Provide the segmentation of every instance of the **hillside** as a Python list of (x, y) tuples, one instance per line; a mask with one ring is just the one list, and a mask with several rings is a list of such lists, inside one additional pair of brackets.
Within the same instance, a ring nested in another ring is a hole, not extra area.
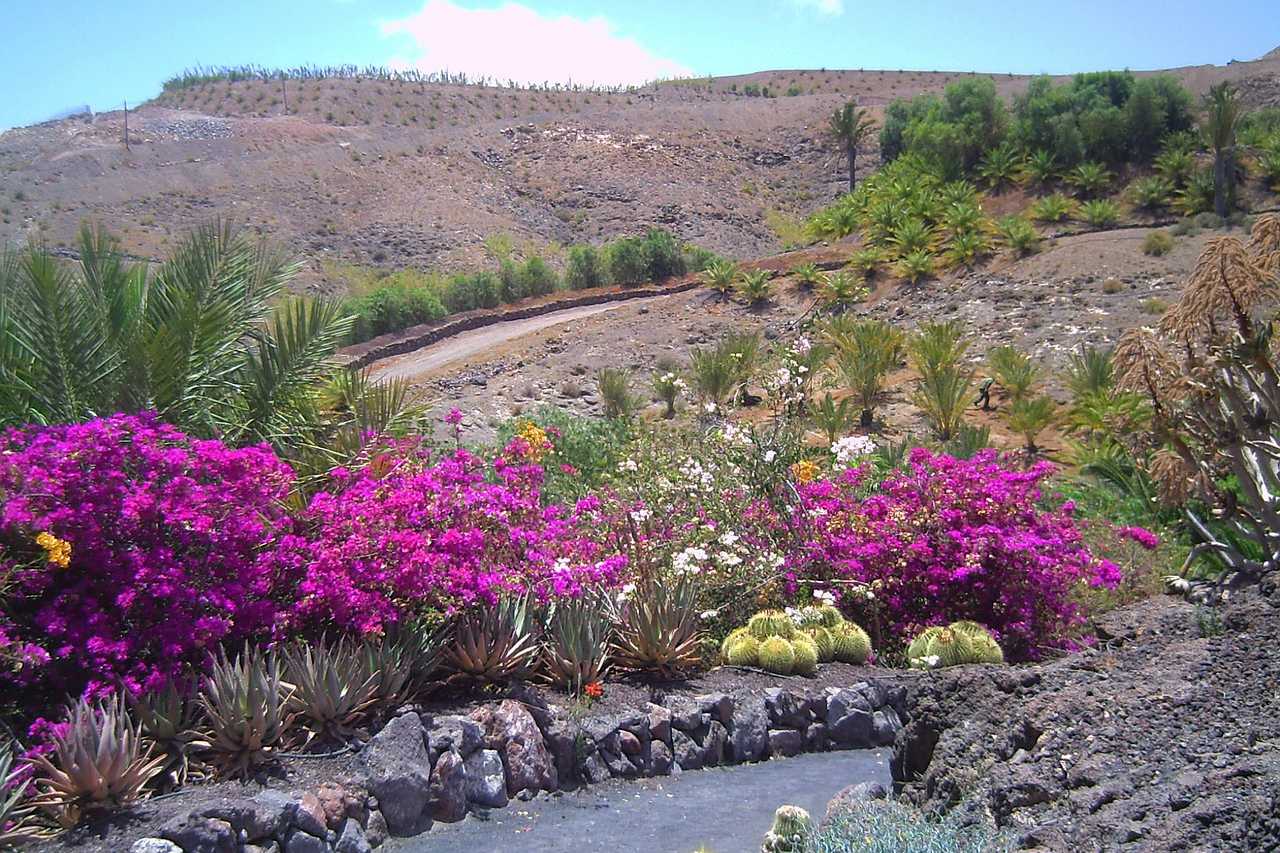
[[(732, 257), (760, 256), (780, 248), (766, 221), (770, 210), (803, 216), (839, 193), (845, 181), (841, 159), (832, 155), (822, 135), (824, 119), (836, 105), (852, 97), (878, 114), (891, 99), (940, 90), (962, 74), (940, 72), (796, 70), (663, 83), (632, 93), (551, 92), (371, 79), (210, 82), (175, 88), (129, 114), (129, 149), (123, 148), (124, 114), (120, 111), (50, 122), (0, 133), (0, 243), (40, 239), (63, 247), (84, 219), (106, 222), (121, 236), (128, 251), (147, 258), (160, 255), (173, 237), (216, 214), (230, 215), (296, 250), (308, 264), (302, 280), (312, 287), (323, 282), (329, 260), (385, 267), (460, 267), (481, 259), (485, 237), (505, 231), (518, 241), (596, 242), (653, 224)], [(1280, 103), (1280, 58), (1271, 54), (1257, 61), (1172, 70), (1197, 93), (1223, 78), (1237, 81), (1249, 106)], [(1027, 85), (1027, 76), (997, 75), (1000, 94), (1009, 97)], [(859, 163), (864, 173), (879, 160), (872, 150)]]

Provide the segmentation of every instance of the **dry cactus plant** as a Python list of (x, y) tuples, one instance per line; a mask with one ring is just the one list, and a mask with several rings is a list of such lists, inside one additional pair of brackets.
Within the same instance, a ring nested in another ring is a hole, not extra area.
[[(1228, 568), (1223, 583), (1245, 582), (1275, 568), (1280, 547), (1280, 351), (1274, 334), (1280, 306), (1280, 216), (1271, 213), (1258, 219), (1247, 245), (1230, 236), (1209, 240), (1178, 303), (1163, 316), (1157, 329), (1131, 329), (1116, 346), (1115, 359), (1119, 386), (1144, 394), (1153, 405), (1155, 434), (1161, 449), (1147, 466), (1167, 499), (1181, 500), (1193, 494), (1210, 502), (1219, 516), (1242, 538), (1254, 542), (1264, 556), (1261, 560), (1246, 556), (1236, 545), (1215, 534), (1195, 512), (1187, 511), (1188, 520), (1203, 541), (1192, 550), (1186, 564), (1206, 553), (1216, 554)], [(1216, 486), (1230, 476), (1239, 484), (1239, 495)]]

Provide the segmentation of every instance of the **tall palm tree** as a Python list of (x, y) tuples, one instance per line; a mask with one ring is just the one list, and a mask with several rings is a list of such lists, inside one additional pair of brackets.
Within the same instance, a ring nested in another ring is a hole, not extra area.
[(1228, 82), (1223, 82), (1211, 87), (1206, 97), (1206, 113), (1204, 129), (1214, 151), (1214, 204), (1216, 215), (1224, 218), (1229, 212), (1235, 175), (1234, 159), (1237, 127), (1241, 114), (1241, 107), (1238, 97), (1238, 90)]
[(194, 434), (220, 437), (235, 444), (269, 442), (281, 453), (296, 460), (307, 451), (330, 449), (349, 423), (383, 432), (409, 414), (402, 389), (375, 385), (357, 377), (347, 377), (333, 358), (352, 321), (333, 300), (305, 300), (286, 294), (298, 265), (224, 223), (213, 223), (192, 233), (154, 273), (144, 265), (129, 265), (106, 232), (86, 227), (79, 236), (79, 265), (65, 263), (40, 246), (0, 256), (0, 424), (73, 422), (120, 411), (155, 410), (166, 420)]
[(875, 129), (875, 124), (871, 119), (867, 110), (858, 108), (856, 102), (850, 101), (835, 111), (829, 119), (829, 133), (840, 146), (847, 158), (849, 178), (849, 192), (853, 193), (856, 183), (856, 156), (859, 148)]

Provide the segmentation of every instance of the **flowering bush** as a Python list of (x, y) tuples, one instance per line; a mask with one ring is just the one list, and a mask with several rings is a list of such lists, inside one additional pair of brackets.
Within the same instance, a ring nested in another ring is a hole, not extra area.
[(316, 494), (302, 518), (303, 532), (284, 537), (273, 559), (282, 575), (296, 573), (302, 578), (296, 614), (303, 624), (377, 633), (409, 612), (435, 608), (449, 610), (481, 602), (494, 603), (501, 592), (531, 589), (543, 596), (579, 594), (585, 584), (613, 585), (627, 560), (605, 546), (609, 536), (590, 536), (590, 531), (611, 529), (595, 498), (582, 499), (570, 510), (555, 504), (543, 507), (540, 490), (544, 471), (534, 462), (549, 451), (544, 437), (527, 430), (517, 435), (491, 465), (462, 448), (437, 458), (425, 445), (403, 442), (384, 448), (357, 474), (341, 469), (334, 472), (336, 491)]
[(259, 556), (288, 522), (283, 506), (293, 474), (266, 446), (232, 450), (218, 441), (194, 440), (151, 415), (118, 415), (75, 425), (14, 429), (0, 438), (0, 577), (9, 576), (0, 615), (0, 653), (12, 664), (3, 678), (76, 692), (96, 692), (122, 681), (130, 690), (156, 686), (201, 662), (210, 646), (267, 632), (276, 621), (286, 583)]
[(790, 522), (798, 544), (788, 556), (788, 572), (794, 582), (817, 580), (852, 581), (874, 590), (880, 613), (899, 638), (912, 635), (924, 627), (968, 618), (992, 629), (1011, 658), (1036, 658), (1045, 648), (1067, 646), (1083, 618), (1074, 594), (1081, 585), (1113, 587), (1121, 580), (1116, 564), (1093, 557), (1083, 543), (1069, 502), (1056, 509), (1039, 510), (1040, 484), (1054, 469), (1044, 462), (1022, 472), (1001, 468), (990, 450), (963, 461), (918, 448), (911, 452), (908, 469), (887, 478), (876, 492), (865, 498), (858, 489), (866, 469), (850, 469), (830, 480), (816, 480), (799, 488), (801, 500)]

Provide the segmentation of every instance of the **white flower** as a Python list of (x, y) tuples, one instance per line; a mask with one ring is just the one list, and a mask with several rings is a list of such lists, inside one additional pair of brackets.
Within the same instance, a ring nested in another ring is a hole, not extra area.
[(776, 452), (771, 449), (765, 453), (764, 458), (765, 463), (772, 463), (776, 458)]
[(727, 547), (732, 547), (737, 542), (739, 538), (736, 533), (731, 530), (718, 537), (720, 544)]
[(850, 435), (839, 439), (831, 445), (831, 451), (838, 464), (846, 466), (852, 464), (857, 459), (874, 453), (876, 448), (874, 440), (866, 436)]
[(638, 470), (638, 464), (632, 459), (628, 458), (619, 463), (618, 467), (621, 472), (633, 472)]
[(807, 337), (802, 336), (802, 337), (797, 338), (792, 347), (792, 350), (796, 353), (801, 355), (806, 354), (810, 351), (812, 345), (810, 339)]
[(717, 409), (715, 402), (709, 401), (704, 404), (704, 412), (708, 414), (714, 414)]
[(570, 563), (568, 557), (558, 557), (553, 564), (553, 572), (560, 574), (568, 574), (570, 571)]
[(929, 655), (922, 658), (922, 659), (929, 668), (936, 668), (940, 662), (940, 656), (936, 655)]
[(699, 616), (701, 620), (706, 621), (713, 619), (718, 615), (718, 610), (707, 610), (700, 613)]
[(813, 593), (814, 599), (822, 604), (834, 606), (836, 601), (835, 594), (827, 590), (818, 590)]
[(652, 517), (652, 510), (643, 507), (642, 509), (634, 510), (629, 513), (630, 517), (635, 523), (640, 524), (648, 520)]
[(721, 565), (727, 567), (734, 567), (742, 563), (742, 559), (734, 553), (726, 551), (719, 551), (716, 555), (716, 561)]

